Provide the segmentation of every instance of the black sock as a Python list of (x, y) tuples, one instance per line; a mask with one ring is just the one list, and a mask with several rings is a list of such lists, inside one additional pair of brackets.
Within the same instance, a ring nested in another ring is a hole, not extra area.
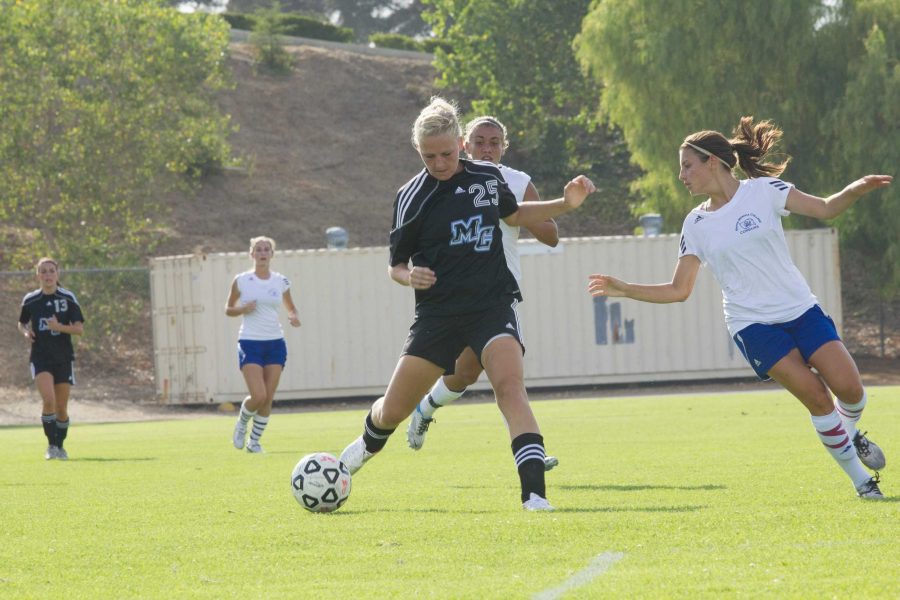
[(56, 419), (57, 445), (61, 450), (63, 447), (63, 443), (67, 436), (70, 420), (62, 421)]
[(57, 446), (57, 437), (56, 418), (55, 414), (42, 414), (41, 419), (44, 432), (48, 440), (48, 445)]
[(535, 433), (525, 433), (516, 437), (511, 444), (512, 450), (520, 478), (522, 502), (528, 501), (531, 492), (546, 499), (544, 461), (545, 452), (542, 435)]
[(365, 443), (367, 452), (375, 453), (381, 450), (387, 442), (389, 437), (396, 429), (382, 429), (375, 426), (372, 420), (371, 410), (365, 421), (365, 429), (363, 435), (363, 439)]

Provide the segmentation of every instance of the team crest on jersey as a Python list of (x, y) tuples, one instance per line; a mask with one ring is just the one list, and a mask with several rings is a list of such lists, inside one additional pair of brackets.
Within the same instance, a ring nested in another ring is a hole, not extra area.
[(466, 244), (473, 244), (475, 251), (482, 252), (489, 251), (492, 243), (495, 226), (482, 226), (482, 215), (477, 215), (465, 220), (458, 220), (450, 223), (451, 233), (450, 245), (454, 246)]
[(742, 215), (737, 221), (735, 227), (735, 231), (742, 235), (759, 228), (762, 222), (759, 217), (752, 213)]

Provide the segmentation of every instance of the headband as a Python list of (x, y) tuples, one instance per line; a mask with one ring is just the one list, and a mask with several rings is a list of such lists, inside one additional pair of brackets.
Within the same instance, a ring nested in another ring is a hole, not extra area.
[(686, 141), (685, 140), (684, 144), (707, 156), (714, 158), (718, 160), (730, 170), (734, 168), (718, 156), (703, 148)]

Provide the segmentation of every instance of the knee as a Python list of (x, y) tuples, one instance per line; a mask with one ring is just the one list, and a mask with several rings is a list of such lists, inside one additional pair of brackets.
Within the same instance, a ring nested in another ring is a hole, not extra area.
[(480, 365), (476, 365), (475, 367), (466, 367), (455, 371), (454, 375), (455, 383), (458, 383), (458, 388), (466, 388), (474, 384), (478, 379), (481, 373)]
[(494, 384), (494, 389), (498, 406), (502, 408), (519, 404), (526, 401), (527, 395), (523, 382), (519, 380), (511, 378), (507, 380)]
[(861, 381), (858, 380), (854, 382), (850, 382), (846, 385), (843, 385), (838, 389), (833, 390), (838, 399), (847, 404), (857, 404), (862, 400), (864, 393), (864, 388)]
[(823, 387), (810, 392), (807, 396), (807, 400), (805, 403), (812, 415), (825, 415), (829, 414), (835, 410), (835, 406), (830, 392)]
[(387, 397), (381, 397), (373, 406), (371, 410), (371, 416), (373, 424), (377, 427), (384, 429), (394, 429), (408, 417), (409, 413), (403, 410), (400, 403), (389, 401)]

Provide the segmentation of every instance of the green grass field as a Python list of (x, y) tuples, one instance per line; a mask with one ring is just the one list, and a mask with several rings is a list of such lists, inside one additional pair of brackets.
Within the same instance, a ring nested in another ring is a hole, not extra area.
[(464, 404), (442, 410), (422, 452), (408, 450), (402, 427), (383, 452), (354, 477), (351, 497), (340, 511), (326, 516), (305, 512), (290, 495), (290, 472), (300, 457), (315, 450), (336, 453), (361, 432), (363, 411), (275, 414), (262, 441), (267, 454), (251, 455), (231, 448), (232, 417), (95, 426), (74, 422), (67, 445), (71, 461), (43, 461), (45, 442), (40, 427), (0, 427), (0, 598), (547, 598), (898, 597), (900, 573), (900, 387), (872, 387), (863, 424), (889, 457), (881, 485), (887, 500), (871, 503), (857, 499), (848, 480), (819, 443), (804, 409), (785, 392), (627, 397), (534, 402), (549, 451), (562, 462), (546, 479), (554, 513), (526, 513), (520, 508), (518, 484), (505, 429), (493, 404)]

